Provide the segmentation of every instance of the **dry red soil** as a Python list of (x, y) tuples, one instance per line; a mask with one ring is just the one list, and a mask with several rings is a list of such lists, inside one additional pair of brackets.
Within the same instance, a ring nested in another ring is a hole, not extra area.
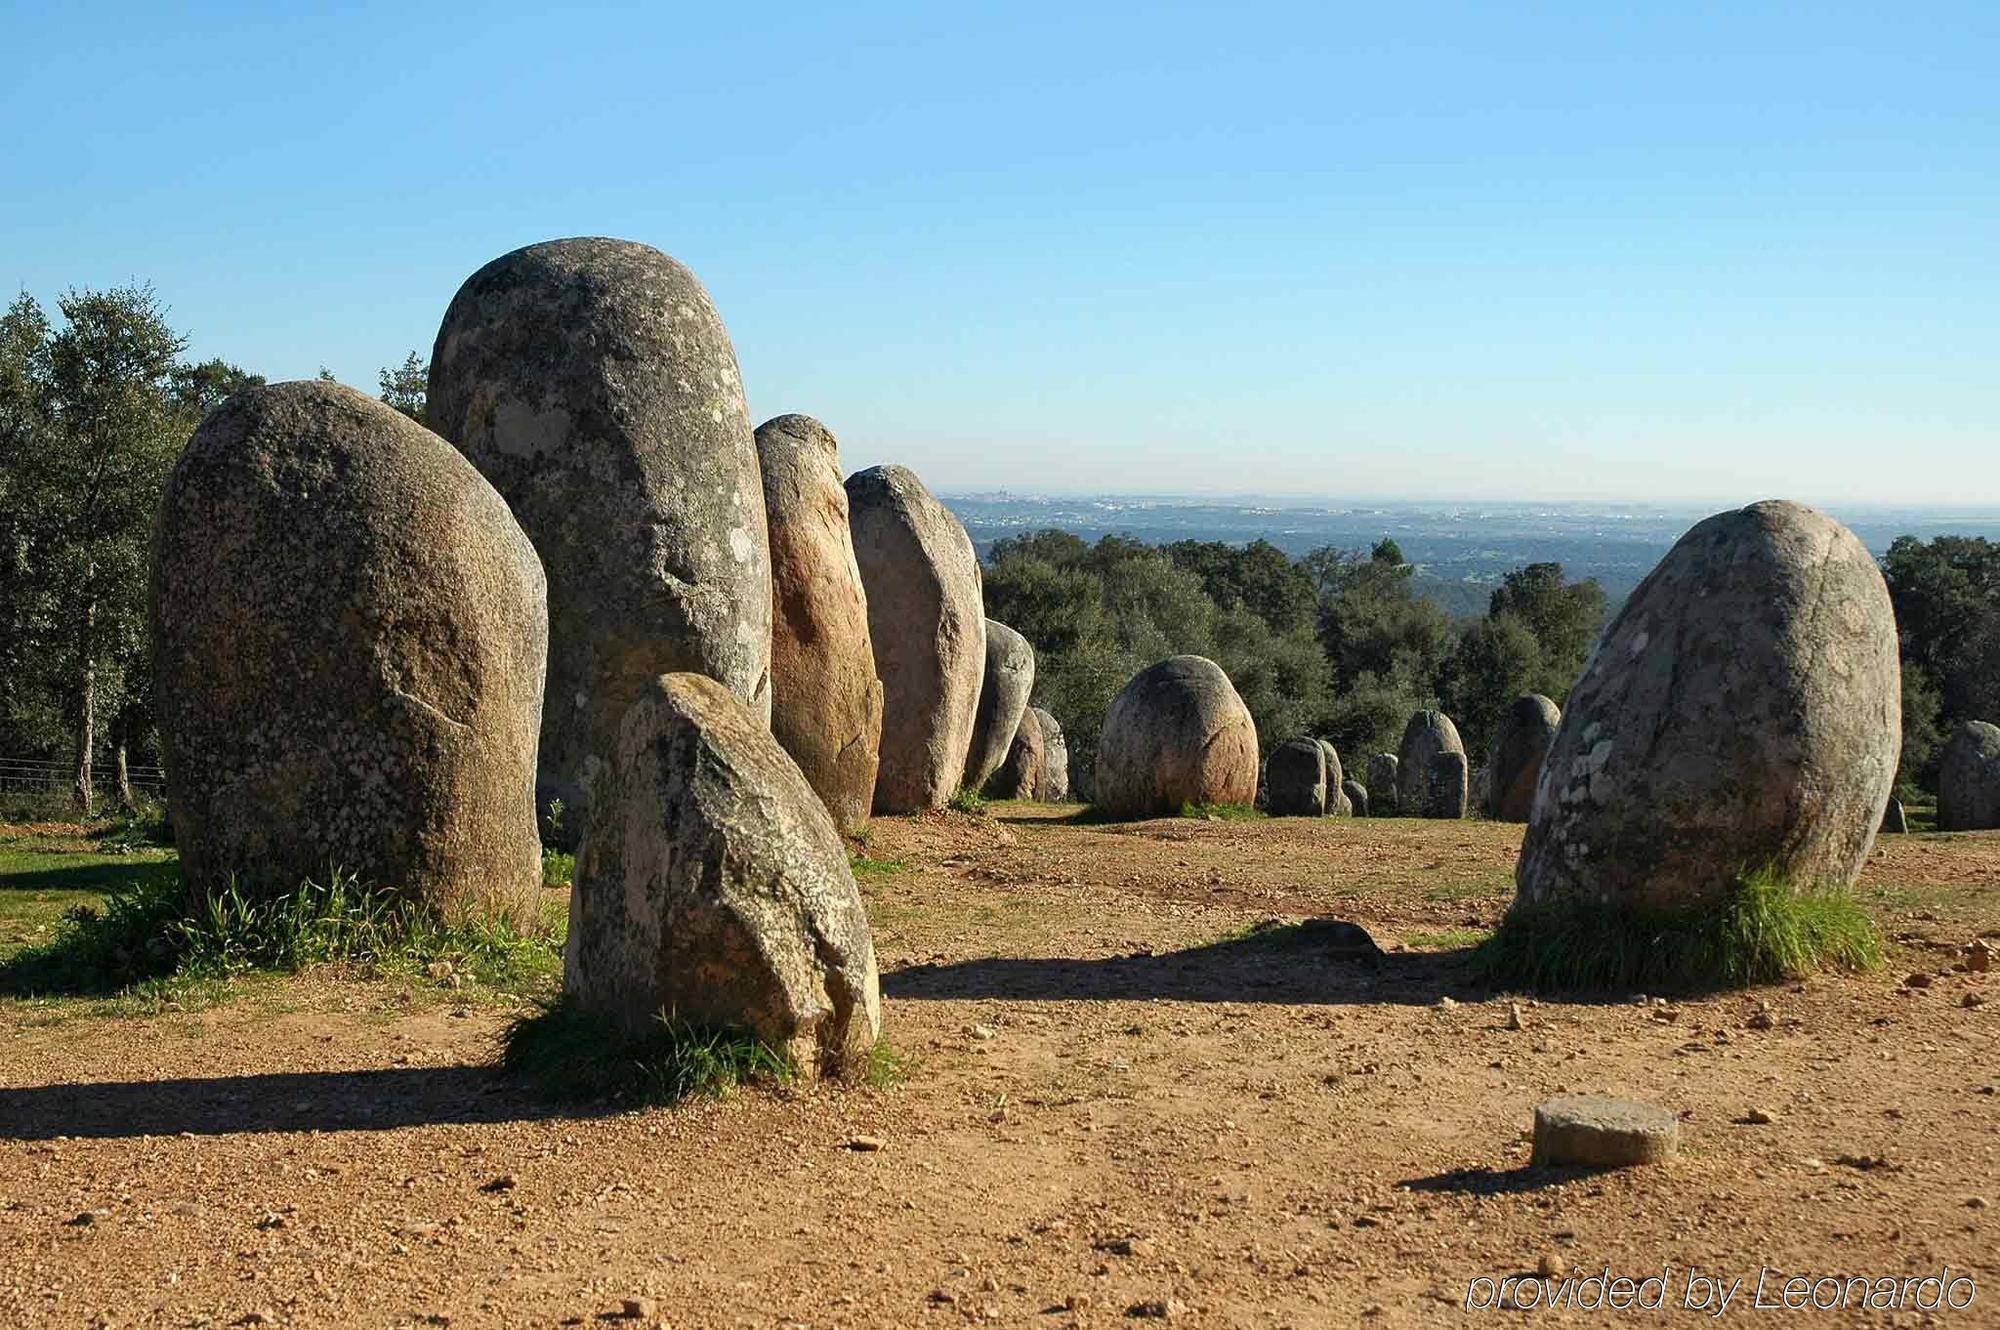
[[(1952, 969), (1959, 946), (2000, 929), (2000, 835), (1884, 838), (1860, 893), (1892, 943), (1882, 971), (1693, 1000), (1526, 1001), (1512, 1029), (1508, 1001), (1472, 981), (1459, 931), (1490, 926), (1505, 907), (1519, 829), (1480, 823), (1293, 821), (1077, 825), (1044, 810), (998, 806), (992, 816), (882, 820), (867, 849), (904, 867), (868, 877), (890, 1038), (907, 1059), (901, 1080), (880, 1087), (754, 1090), (676, 1110), (588, 1113), (549, 1105), (491, 1069), (508, 1011), (382, 984), (308, 975), (201, 1012), (117, 1019), (0, 1004), (0, 1326), (1078, 1326), (1280, 1326), (1715, 1323), (1682, 1304), (1690, 1271), (1744, 1280), (1725, 1322), (2000, 1325), (2000, 1072), (1991, 977)], [(1665, 1166), (1581, 1177), (1526, 1168), (1533, 1104), (1565, 1090), (1643, 1097), (1682, 1116), (1683, 1155)], [(1923, 1276), (1947, 1266), (1977, 1289), (1965, 1310), (1785, 1312), (1750, 1307), (1760, 1269), (1770, 1301), (1787, 1275)], [(1471, 1282), (1545, 1267), (1574, 1274), (1667, 1275), (1664, 1311), (1467, 1311)], [(1378, 967), (1311, 945), (1221, 940), (1266, 917), (1358, 921), (1387, 951)]]

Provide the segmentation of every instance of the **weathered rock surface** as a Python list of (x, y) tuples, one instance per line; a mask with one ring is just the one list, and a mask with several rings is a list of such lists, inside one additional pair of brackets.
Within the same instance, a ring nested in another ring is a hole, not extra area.
[(884, 465), (856, 473), (846, 480), (855, 552), (867, 592), (871, 635), (884, 694), (884, 718), (874, 811), (886, 814), (911, 812), (946, 805), (959, 788), (966, 769), (985, 666), (985, 624), (979, 563), (964, 526), (905, 467)]
[(1221, 668), (1204, 657), (1185, 655), (1168, 658), (1139, 672), (1111, 702), (1100, 737), (1094, 773), (1096, 806), (1115, 816), (1140, 817), (1176, 814), (1184, 804), (1250, 804), (1256, 797), (1259, 764), (1257, 736), (1251, 714)]
[(1430, 753), (1429, 769), (1421, 807), (1422, 816), (1435, 819), (1455, 819), (1464, 817), (1468, 806), (1469, 782), (1466, 754), (1447, 750)]
[(1308, 738), (1295, 738), (1276, 745), (1267, 761), (1268, 811), (1272, 816), (1321, 816), (1326, 813), (1329, 787), (1325, 750), (1319, 740)]
[(1356, 815), (1356, 807), (1346, 791), (1347, 777), (1336, 748), (1330, 741), (1320, 738), (1319, 743), (1325, 756), (1328, 795), (1324, 815), (1342, 817)]
[(1976, 830), (2000, 827), (2000, 727), (1980, 720), (1959, 724), (1948, 741), (1939, 768), (1937, 824), (1939, 831)]
[(1717, 904), (1743, 871), (1768, 868), (1795, 883), (1851, 884), (1868, 853), (1891, 789), (1900, 749), (1900, 680), (1895, 623), (1880, 570), (1862, 543), (1836, 521), (1802, 505), (1772, 501), (1710, 517), (1688, 532), (1639, 586), (1600, 639), (1574, 688), (1544, 769), (1517, 868), (1517, 905), (1574, 900), (1664, 913)]
[(1037, 797), (1045, 802), (1060, 803), (1070, 799), (1069, 762), (1067, 744), (1061, 725), (1048, 710), (1036, 707), (1031, 709), (1039, 721), (1043, 740), (1042, 780)]
[[(1036, 659), (1032, 645), (1013, 629), (992, 619), (985, 619), (985, 664), (965, 775), (965, 787), (979, 791), (1007, 759), (1032, 694)], [(1011, 797), (1035, 797), (1032, 785), (1025, 794)]]
[(1485, 784), (1487, 815), (1496, 821), (1527, 822), (1545, 756), (1560, 723), (1561, 711), (1551, 699), (1539, 694), (1526, 694), (1515, 699), (1503, 713), (1494, 738)]
[(1380, 753), (1371, 756), (1368, 761), (1365, 785), (1369, 791), (1371, 812), (1377, 816), (1396, 816), (1401, 810), (1399, 795), (1399, 758), (1394, 754)]
[(1904, 834), (1908, 832), (1908, 823), (1905, 809), (1899, 799), (1892, 797), (1885, 808), (1880, 828), (1881, 833)]
[(1464, 747), (1455, 725), (1449, 717), (1437, 710), (1423, 710), (1413, 714), (1407, 723), (1397, 756), (1398, 805), (1405, 814), (1418, 814), (1426, 805), (1430, 786), (1431, 760), (1433, 754), (1443, 752), (1465, 753)]
[(1676, 1156), (1679, 1146), (1679, 1120), (1673, 1112), (1653, 1104), (1593, 1096), (1568, 1096), (1547, 1101), (1537, 1106), (1531, 1164), (1544, 1167), (1623, 1167), (1662, 1162)]
[(876, 781), (883, 714), (883, 690), (876, 676), (865, 595), (852, 544), (847, 500), (834, 436), (818, 420), (794, 413), (769, 420), (755, 431), (768, 522), (772, 579), (771, 729), (820, 797), (840, 832), (852, 832), (868, 819)]
[(584, 833), (589, 781), (638, 691), (663, 672), (705, 673), (729, 686), (764, 720), (770, 712), (771, 576), (761, 477), (733, 348), (706, 291), (687, 268), (650, 246), (615, 239), (577, 238), (538, 243), (502, 256), (466, 279), (444, 316), (431, 360), (428, 407), (431, 426), (468, 456), (507, 501), (541, 557), (549, 580), (550, 653), (540, 744), (541, 799), (562, 799), (566, 841)]
[(286, 895), (308, 878), (325, 884), (331, 866), (446, 913), (507, 911), (532, 920), (541, 879), (533, 780), (547, 638), (544, 576), (533, 549), (495, 490), (450, 445), (379, 401), (333, 383), (291, 382), (239, 392), (206, 418), (175, 465), (161, 502), (152, 555), (150, 612), (156, 699), (183, 878), (194, 894), (228, 883), (256, 896)]
[(1370, 816), (1370, 799), (1367, 789), (1351, 777), (1342, 782), (1342, 789), (1348, 801), (1352, 816), (1365, 817)]
[(1038, 798), (1044, 778), (1046, 759), (1046, 741), (1038, 711), (1029, 709), (1024, 711), (1016, 727), (1016, 732), (1004, 761), (987, 782), (987, 792), (994, 798), (1032, 800)]
[(880, 1033), (880, 999), (871, 935), (843, 842), (820, 799), (756, 714), (727, 688), (705, 676), (683, 673), (659, 677), (634, 700), (597, 785), (598, 808), (576, 862), (563, 987), (567, 999), (636, 1033), (665, 1012), (696, 1026), (748, 1032), (787, 1056), (804, 1072), (843, 1073), (861, 1068)]

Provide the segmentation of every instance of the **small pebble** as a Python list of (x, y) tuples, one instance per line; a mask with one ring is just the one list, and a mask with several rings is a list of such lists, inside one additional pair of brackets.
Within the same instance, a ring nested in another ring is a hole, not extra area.
[(1560, 1278), (1568, 1273), (1568, 1263), (1557, 1253), (1543, 1253), (1537, 1262), (1537, 1273), (1544, 1278)]

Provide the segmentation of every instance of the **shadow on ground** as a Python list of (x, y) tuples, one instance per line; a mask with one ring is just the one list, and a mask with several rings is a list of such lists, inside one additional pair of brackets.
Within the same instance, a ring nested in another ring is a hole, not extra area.
[(1398, 1186), (1413, 1191), (1462, 1194), (1476, 1196), (1510, 1195), (1540, 1190), (1574, 1180), (1602, 1175), (1613, 1170), (1575, 1167), (1557, 1168), (1538, 1166), (1521, 1166), (1504, 1170), (1481, 1168), (1460, 1169), (1425, 1177), (1403, 1180)]
[(0, 1088), (0, 1139), (102, 1138), (314, 1131), (378, 1131), (418, 1125), (479, 1124), (596, 1116), (613, 1109), (555, 1107), (530, 1095), (489, 1066), (461, 1066), (288, 1073)]
[(1487, 991), (1473, 967), (1471, 949), (1430, 953), (1381, 953), (1360, 927), (1334, 919), (1318, 919), (1187, 950), (1086, 959), (1059, 957), (998, 957), (911, 966), (882, 975), (883, 996), (903, 1000), (1009, 999), (1014, 1000), (1150, 1000), (1308, 1004), (1394, 1003), (1426, 1006), (1447, 995), (1483, 998)]

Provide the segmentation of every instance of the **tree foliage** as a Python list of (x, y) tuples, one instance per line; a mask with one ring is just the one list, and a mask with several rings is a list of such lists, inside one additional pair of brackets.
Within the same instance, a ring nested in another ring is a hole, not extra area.
[(1965, 720), (2000, 720), (2000, 544), (1978, 537), (1940, 536), (1928, 543), (1908, 535), (1894, 540), (1882, 563), (1898, 625), (1904, 677), (1904, 745), (1901, 779), (1929, 785), (1934, 779), (1941, 740), (1950, 727)]

